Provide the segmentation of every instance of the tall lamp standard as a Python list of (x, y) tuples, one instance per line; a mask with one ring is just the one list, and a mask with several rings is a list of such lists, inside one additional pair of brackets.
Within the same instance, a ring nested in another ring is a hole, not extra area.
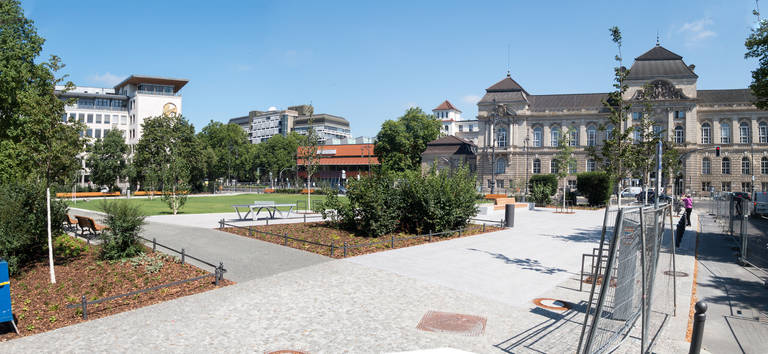
[(494, 108), (490, 116), (492, 141), (491, 142), (491, 167), (492, 173), (491, 186), (491, 194), (495, 194), (496, 178), (496, 161), (495, 148), (498, 143), (498, 137), (495, 131), (496, 124), (503, 120), (501, 118), (505, 118), (508, 114), (507, 108), (502, 104), (497, 104), (494, 97), (493, 102)]
[(525, 192), (523, 196), (523, 202), (527, 202), (528, 186), (528, 176), (529, 168), (528, 151), (529, 137), (527, 134), (524, 140), (524, 144), (525, 160), (526, 161), (525, 166), (525, 181), (524, 179), (525, 187)]

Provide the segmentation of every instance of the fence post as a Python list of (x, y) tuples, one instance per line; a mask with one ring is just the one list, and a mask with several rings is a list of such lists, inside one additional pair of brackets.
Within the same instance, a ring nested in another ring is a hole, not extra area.
[(181, 250), (181, 264), (184, 264), (185, 262), (185, 250), (183, 247)]
[(703, 336), (704, 325), (706, 320), (706, 315), (707, 307), (706, 303), (702, 301), (698, 301), (695, 305), (695, 312), (693, 324), (691, 343), (689, 350), (689, 354), (699, 354), (700, 352)]
[(83, 319), (87, 319), (87, 303), (85, 295), (82, 295), (81, 299), (82, 313), (82, 317)]
[(334, 253), (334, 247), (333, 243), (331, 243), (330, 248), (330, 256), (333, 257)]
[(343, 253), (344, 257), (347, 257), (347, 243), (345, 240), (343, 248)]
[(306, 213), (304, 213), (303, 216), (303, 223), (306, 223)]
[(432, 240), (432, 230), (430, 230), (428, 236), (428, 241), (431, 242)]
[(463, 228), (460, 228), (458, 232), (459, 237), (463, 236), (462, 235), (462, 232)]
[(248, 235), (249, 237), (253, 237), (253, 233), (251, 228), (252, 227), (248, 226)]
[(219, 223), (220, 227), (218, 228), (223, 229), (224, 227), (224, 219), (222, 219), (224, 218), (220, 219)]
[(269, 226), (269, 218), (266, 218), (266, 220), (265, 218), (266, 226)]
[(391, 237), (391, 247), (389, 247), (393, 249), (394, 247), (395, 237), (393, 234)]
[(153, 241), (153, 252), (157, 251), (156, 250), (156, 238), (153, 238), (152, 243)]
[(287, 246), (287, 242), (288, 240), (287, 235), (289, 234), (285, 233), (284, 236), (284, 246)]
[(483, 223), (482, 226), (482, 232), (485, 233), (485, 225), (487, 224)]

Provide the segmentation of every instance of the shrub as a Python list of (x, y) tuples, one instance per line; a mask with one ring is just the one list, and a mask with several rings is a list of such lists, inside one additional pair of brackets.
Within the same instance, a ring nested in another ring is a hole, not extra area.
[(545, 184), (549, 190), (550, 196), (554, 194), (558, 189), (558, 179), (557, 175), (551, 174), (538, 174), (531, 176), (530, 181), (531, 188), (536, 184)]
[(579, 173), (577, 176), (577, 190), (586, 197), (590, 206), (597, 206), (606, 204), (610, 197), (613, 187), (610, 178), (607, 173), (599, 171), (594, 172), (589, 172)]
[[(39, 184), (18, 181), (0, 184), (0, 257), (8, 262), (10, 274), (15, 274), (23, 267), (47, 255), (47, 210), (45, 188)], [(62, 202), (51, 199), (51, 229), (52, 235), (62, 234), (62, 221), (66, 218), (67, 206)]]
[(421, 171), (409, 171), (404, 173), (404, 182), (399, 186), (405, 212), (401, 221), (401, 230), (419, 233), (434, 231), (440, 231), (454, 230), (465, 226), (469, 218), (477, 215), (477, 209), (475, 203), (475, 179), (466, 167), (462, 167), (449, 174), (444, 171), (440, 173), (434, 168), (426, 174), (422, 174)]
[(137, 238), (144, 224), (145, 215), (141, 211), (138, 205), (132, 204), (124, 200), (104, 200), (101, 205), (103, 211), (107, 214), (105, 222), (110, 229), (102, 233), (103, 244), (101, 249), (100, 258), (111, 260), (129, 258), (140, 254), (143, 250)]
[(325, 199), (321, 202), (316, 202), (312, 204), (313, 212), (320, 213), (323, 218), (329, 220), (335, 226), (339, 226), (342, 220), (341, 216), (345, 205), (338, 196), (337, 191), (329, 188), (323, 190), (323, 194), (325, 195)]
[(70, 236), (63, 233), (54, 240), (53, 239), (54, 254), (57, 258), (61, 259), (66, 260), (80, 256), (86, 250), (86, 246), (81, 242)]
[(403, 212), (400, 192), (395, 188), (395, 180), (390, 174), (381, 173), (373, 176), (350, 181), (347, 191), (347, 195), (349, 202), (346, 206), (342, 207), (340, 216), (343, 220), (343, 227), (368, 235), (376, 237), (393, 232), (397, 227)]
[(537, 206), (545, 206), (551, 203), (551, 197), (552, 193), (548, 184), (546, 183), (534, 183), (531, 187), (531, 198)]
[(275, 190), (274, 188), (274, 193), (294, 194), (300, 194), (302, 190), (302, 188), (276, 188)]

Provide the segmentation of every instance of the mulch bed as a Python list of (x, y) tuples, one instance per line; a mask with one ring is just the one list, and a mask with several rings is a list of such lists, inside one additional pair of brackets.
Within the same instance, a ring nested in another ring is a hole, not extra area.
[[(226, 227), (220, 230), (246, 237), (254, 238), (290, 247), (335, 258), (345, 258), (343, 247), (345, 241), (348, 245), (346, 257), (378, 252), (393, 249), (413, 246), (430, 242), (430, 238), (426, 234), (405, 240), (399, 239), (413, 237), (418, 235), (399, 233), (373, 237), (359, 236), (353, 233), (333, 227), (325, 222), (310, 222), (306, 223), (280, 224), (254, 226), (250, 226), (250, 230), (244, 227)], [(454, 233), (431, 237), (431, 242), (441, 241), (460, 237), (476, 235), (483, 233), (483, 225), (469, 225), (460, 233)], [(271, 234), (287, 235), (292, 238), (323, 244), (323, 246), (289, 239)], [(485, 233), (502, 230), (502, 228), (486, 225)], [(393, 248), (391, 242), (393, 235), (396, 239)], [(333, 255), (329, 245), (334, 245)], [(367, 245), (365, 244), (381, 242), (375, 245)]]
[[(88, 246), (85, 252), (76, 258), (68, 260), (56, 259), (55, 265), (56, 284), (51, 284), (47, 260), (32, 265), (11, 277), (11, 295), (13, 312), (17, 320), (17, 324), (21, 337), (52, 330), (85, 321), (79, 308), (67, 308), (67, 304), (80, 304), (82, 294), (89, 301), (151, 287), (203, 275), (209, 273), (188, 264), (181, 264), (179, 259), (160, 253), (154, 253), (148, 248), (142, 263), (127, 261), (98, 261), (99, 246)], [(209, 290), (216, 288), (212, 276), (195, 281), (88, 306), (88, 319), (94, 319)], [(20, 337), (13, 331), (12, 326), (10, 322), (0, 324), (0, 342)], [(235, 284), (225, 279), (220, 282), (220, 286)]]

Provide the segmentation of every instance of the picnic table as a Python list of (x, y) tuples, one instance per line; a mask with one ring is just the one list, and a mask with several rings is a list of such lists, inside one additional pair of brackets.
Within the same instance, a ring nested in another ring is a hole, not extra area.
[[(271, 219), (274, 219), (276, 214), (279, 213), (282, 218), (284, 214), (277, 208), (282, 207), (289, 207), (289, 209), (285, 215), (290, 215), (291, 211), (297, 204), (277, 204), (273, 201), (256, 201), (252, 204), (238, 204), (232, 205), (240, 220), (246, 220), (250, 214), (251, 216), (251, 220), (256, 220), (259, 213), (263, 210), (267, 211)], [(247, 208), (247, 212), (242, 216), (240, 208)]]

